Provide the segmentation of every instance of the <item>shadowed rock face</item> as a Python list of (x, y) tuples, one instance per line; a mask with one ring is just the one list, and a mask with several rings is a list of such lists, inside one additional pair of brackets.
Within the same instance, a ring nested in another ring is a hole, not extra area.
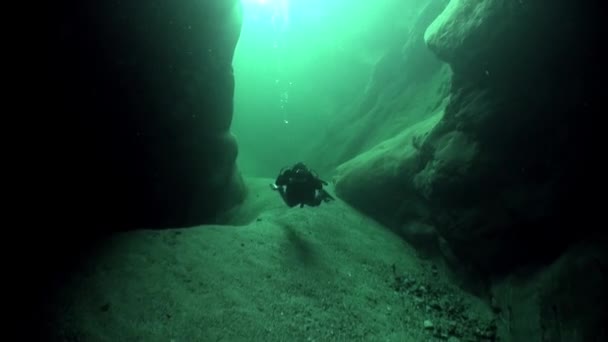
[(451, 2), (443, 13), (427, 30), (425, 37), (428, 47), (452, 67), (454, 74), (450, 99), (443, 118), (422, 145), (423, 170), (414, 178), (418, 189), (427, 199), (432, 209), (434, 225), (458, 255), (486, 272), (499, 272), (529, 261), (555, 257), (571, 242), (589, 233), (593, 226), (578, 227), (586, 214), (579, 202), (584, 196), (578, 185), (585, 172), (580, 167), (589, 163), (593, 146), (589, 126), (599, 105), (595, 77), (596, 23), (592, 6), (581, 2), (559, 1), (548, 7), (537, 1), (514, 2), (461, 0)]
[(557, 1), (550, 6), (538, 1), (497, 1), (453, 0), (423, 34), (427, 47), (451, 67), (453, 73), (447, 103), (439, 119), (429, 128), (428, 122), (413, 126), (338, 167), (336, 188), (337, 194), (407, 237), (410, 226), (422, 223), (435, 227), (450, 255), (455, 255), (464, 263), (487, 274), (507, 272), (523, 264), (554, 259), (573, 241), (590, 234), (597, 225), (588, 223), (593, 204), (587, 201), (581, 181), (596, 175), (592, 154), (596, 135), (592, 134), (593, 121), (598, 113), (600, 95), (596, 67), (598, 63), (598, 21), (593, 19), (596, 11), (591, 4), (571, 1)]
[(232, 119), (234, 80), (231, 64), (241, 27), (240, 1), (234, 0), (183, 0), (177, 1), (113, 0), (109, 1), (62, 1), (51, 5), (49, 25), (45, 29), (48, 51), (41, 63), (49, 66), (45, 86), (32, 87), (32, 97), (49, 122), (37, 155), (27, 157), (36, 161), (36, 175), (46, 186), (32, 194), (31, 213), (46, 222), (38, 231), (19, 229), (17, 243), (28, 248), (26, 252), (33, 257), (19, 265), (20, 297), (19, 309), (31, 333), (36, 332), (35, 325), (48, 321), (40, 311), (54, 289), (61, 286), (66, 273), (77, 269), (79, 263), (95, 254), (105, 234), (124, 229), (181, 227), (213, 222), (217, 214), (244, 199), (245, 189), (235, 163), (238, 151), (236, 138), (229, 131)]
[(551, 265), (539, 272), (523, 272), (513, 274), (500, 281), (493, 287), (492, 292), (496, 309), (500, 310), (501, 319), (498, 324), (498, 334), (502, 341), (605, 341), (608, 337), (608, 329), (604, 323), (608, 317), (607, 296), (605, 289), (608, 284), (608, 255), (605, 250), (606, 241), (596, 240), (574, 245)]
[(69, 116), (70, 126), (59, 134), (65, 143), (60, 154), (65, 158), (59, 175), (71, 200), (66, 205), (75, 215), (68, 219), (96, 226), (109, 226), (113, 229), (185, 226), (211, 222), (217, 213), (240, 201), (245, 193), (235, 161), (238, 152), (236, 139), (229, 131), (232, 119), (234, 80), (231, 66), (233, 54), (241, 29), (240, 1), (148, 1), (122, 0), (78, 3), (74, 2), (57, 11), (60, 16), (51, 36), (53, 82), (61, 110)]
[[(500, 315), (498, 334), (503, 341), (604, 341), (607, 335), (604, 324), (607, 314), (604, 291), (607, 281), (606, 232), (597, 219), (604, 210), (588, 192), (604, 195), (598, 160), (598, 117), (602, 112), (603, 83), (599, 32), (605, 32), (597, 13), (602, 13), (592, 2), (574, 1), (538, 1), (452, 0), (443, 12), (425, 32), (425, 41), (429, 49), (450, 66), (453, 72), (447, 104), (438, 118), (421, 121), (339, 166), (336, 173), (336, 193), (351, 204), (386, 224), (419, 249), (430, 251), (439, 249), (452, 269), (475, 275), (474, 282), (490, 289), (496, 312)], [(482, 294), (483, 289), (464, 285)]]

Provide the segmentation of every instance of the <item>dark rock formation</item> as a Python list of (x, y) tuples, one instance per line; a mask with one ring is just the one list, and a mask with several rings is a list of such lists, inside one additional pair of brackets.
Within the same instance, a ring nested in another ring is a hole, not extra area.
[(607, 338), (603, 323), (608, 315), (603, 290), (606, 286), (606, 234), (595, 221), (602, 209), (586, 192), (603, 193), (597, 161), (597, 118), (601, 112), (601, 85), (599, 51), (600, 11), (592, 2), (556, 1), (549, 6), (542, 1), (452, 0), (444, 11), (425, 32), (427, 46), (451, 67), (453, 74), (448, 102), (440, 118), (434, 122), (424, 121), (402, 132), (400, 138), (391, 139), (339, 166), (336, 178), (336, 191), (339, 196), (388, 225), (419, 248), (433, 248), (433, 226), (441, 253), (457, 273), (482, 276), (463, 280), (463, 285), (471, 289), (473, 283), (484, 284), (473, 291), (481, 294), (490, 287), (494, 296), (493, 303), (499, 318), (497, 335), (504, 341), (602, 341)]
[(234, 83), (232, 57), (240, 33), (241, 15), (240, 2), (236, 0), (122, 1), (62, 1), (52, 4), (48, 24), (45, 28), (47, 53), (41, 63), (49, 67), (44, 83), (32, 87), (31, 102), (37, 102), (48, 123), (36, 154), (29, 157), (35, 161), (36, 180), (45, 185), (29, 197), (35, 200), (29, 204), (31, 214), (45, 221), (40, 229), (18, 229), (18, 238), (12, 242), (24, 247), (19, 252), (32, 257), (18, 266), (20, 273), (12, 275), (20, 284), (19, 313), (14, 313), (31, 332), (35, 332), (40, 309), (56, 286), (61, 286), (63, 277), (94, 253), (105, 234), (123, 229), (180, 227), (213, 222), (220, 212), (243, 200), (245, 189), (235, 163), (238, 151), (237, 142), (230, 132)]
[(66, 204), (75, 215), (67, 218), (90, 226), (110, 226), (114, 229), (188, 226), (212, 221), (216, 214), (241, 200), (245, 191), (235, 164), (238, 144), (229, 131), (232, 118), (234, 81), (231, 64), (234, 50), (240, 33), (240, 3), (236, 1), (164, 1), (146, 2), (127, 0), (125, 1), (70, 3), (61, 9), (50, 38), (54, 53), (50, 57), (53, 62), (51, 83), (63, 117), (69, 116), (69, 126), (56, 134), (65, 141), (60, 154), (65, 159), (56, 167), (70, 200)]
[(395, 229), (407, 238), (412, 233), (409, 227), (434, 226), (440, 234), (444, 251), (475, 269), (488, 273), (502, 273), (528, 262), (546, 262), (557, 257), (569, 243), (589, 233), (596, 226), (582, 223), (593, 209), (583, 207), (580, 200), (586, 197), (580, 181), (589, 177), (595, 135), (591, 133), (591, 124), (599, 107), (599, 89), (596, 74), (597, 21), (593, 20), (594, 8), (589, 4), (561, 0), (548, 7), (537, 1), (510, 2), (462, 0), (452, 2), (424, 33), (427, 45), (435, 54), (449, 64), (453, 72), (449, 99), (441, 118), (432, 129), (418, 125), (400, 133), (401, 138), (392, 138), (338, 167), (336, 190), (341, 197)]
[(608, 285), (608, 257), (605, 251), (606, 241), (597, 240), (584, 242), (573, 246), (551, 266), (539, 272), (519, 272), (497, 282), (493, 287), (493, 303), (499, 316), (498, 333), (501, 341), (570, 341), (574, 342), (593, 341), (604, 341), (608, 339), (608, 329), (605, 324), (605, 320), (608, 315), (608, 296), (605, 290)]
[(499, 272), (530, 261), (556, 257), (568, 243), (586, 234), (588, 229), (581, 227), (575, 231), (567, 223), (575, 224), (585, 214), (578, 203), (582, 193), (578, 185), (584, 174), (580, 165), (588, 165), (592, 146), (588, 125), (598, 106), (594, 79), (596, 60), (594, 53), (595, 24), (592, 7), (585, 3), (559, 0), (548, 7), (543, 3), (532, 1), (506, 3), (502, 1), (453, 1), (427, 31), (426, 38), (429, 47), (452, 67), (454, 74), (450, 100), (442, 121), (436, 126), (422, 145), (424, 167), (415, 177), (417, 188), (428, 200), (433, 212), (433, 223), (459, 256), (488, 272)]
[(488, 288), (492, 289), (492, 301), (498, 318), (496, 335), (503, 341), (603, 341), (608, 337), (604, 323), (608, 314), (605, 297), (607, 254), (606, 232), (595, 221), (603, 210), (588, 192), (604, 194), (596, 150), (598, 138), (596, 120), (600, 113), (602, 84), (599, 44), (600, 21), (597, 14), (602, 12), (590, 1), (553, 1), (550, 5), (541, 1), (453, 0), (425, 33), (426, 44), (440, 58), (449, 64), (453, 72), (449, 99), (440, 119), (423, 121), (339, 166), (336, 177), (336, 193), (348, 202), (386, 224), (419, 249), (440, 251), (463, 286), (485, 297)]
[(388, 52), (376, 65), (362, 99), (347, 122), (340, 123), (342, 128), (333, 130), (331, 135), (322, 144), (326, 146), (335, 146), (331, 162), (339, 165), (335, 171), (336, 193), (351, 204), (395, 230), (420, 250), (435, 254), (438, 249), (434, 227), (423, 222), (430, 213), (423, 197), (414, 186), (414, 177), (421, 167), (420, 150), (423, 139), (442, 117), (449, 91), (451, 72), (429, 50), (424, 41), (424, 32), (445, 7), (445, 1), (432, 0), (421, 4), (419, 17), (415, 20), (410, 30)]

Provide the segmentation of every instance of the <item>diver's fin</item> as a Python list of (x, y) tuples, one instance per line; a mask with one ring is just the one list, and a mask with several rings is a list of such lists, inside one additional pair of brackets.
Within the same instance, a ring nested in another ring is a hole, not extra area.
[(332, 200), (335, 200), (335, 198), (329, 194), (330, 193), (325, 190), (326, 189), (322, 189), (320, 192), (321, 199), (325, 202), (328, 202)]

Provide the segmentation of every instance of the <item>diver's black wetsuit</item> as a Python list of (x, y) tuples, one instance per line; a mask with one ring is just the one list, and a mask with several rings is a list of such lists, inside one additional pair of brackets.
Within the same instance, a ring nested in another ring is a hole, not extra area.
[(323, 201), (327, 201), (333, 198), (323, 189), (323, 185), (327, 185), (327, 183), (317, 177), (301, 163), (297, 163), (292, 169), (285, 170), (279, 174), (275, 182), (278, 190), (288, 206), (292, 207), (299, 204), (302, 208), (305, 204), (311, 206), (318, 206)]

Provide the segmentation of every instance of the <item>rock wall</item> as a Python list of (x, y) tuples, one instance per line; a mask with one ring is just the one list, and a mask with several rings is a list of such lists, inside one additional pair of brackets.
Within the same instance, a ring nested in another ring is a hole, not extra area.
[(147, 228), (194, 225), (212, 221), (217, 213), (239, 202), (246, 193), (235, 163), (238, 151), (236, 138), (230, 133), (233, 107), (234, 77), (231, 63), (241, 27), (240, 1), (147, 1), (125, 0), (100, 2), (71, 2), (55, 9), (57, 24), (50, 28), (51, 62), (51, 84), (59, 110), (69, 124), (56, 134), (64, 141), (60, 153), (62, 160), (55, 170), (70, 198), (64, 206), (72, 209), (73, 216), (63, 219), (106, 229)]
[[(432, 129), (423, 131), (391, 147), (387, 153), (400, 165), (408, 164), (408, 172), (393, 171), (390, 177), (376, 178), (379, 163), (371, 159), (352, 168), (353, 163), (347, 162), (338, 168), (336, 190), (340, 196), (407, 236), (412, 233), (410, 227), (434, 227), (439, 233), (445, 255), (455, 256), (468, 267), (489, 274), (505, 272), (532, 261), (544, 262), (556, 258), (571, 242), (588, 234), (595, 226), (586, 222), (590, 209), (581, 205), (579, 199), (586, 197), (578, 184), (593, 172), (583, 166), (591, 164), (595, 138), (590, 125), (598, 113), (600, 97), (595, 67), (597, 63), (597, 21), (593, 20), (594, 10), (590, 4), (567, 1), (554, 2), (551, 6), (535, 1), (522, 2), (453, 0), (426, 30), (425, 39), (428, 48), (450, 65), (453, 72), (447, 105), (441, 119)], [(376, 184), (379, 188), (389, 187), (394, 194), (374, 203), (364, 200), (366, 183)]]
[(534, 272), (518, 272), (496, 282), (492, 289), (494, 308), (498, 315), (498, 335), (501, 341), (569, 341), (573, 342), (594, 341), (605, 341), (608, 337), (608, 329), (604, 323), (608, 315), (607, 296), (604, 289), (608, 286), (608, 256), (605, 251), (606, 241), (599, 239), (595, 241), (587, 241), (574, 245), (553, 264), (545, 269)]
[(594, 80), (595, 23), (592, 18), (593, 10), (589, 4), (570, 1), (558, 1), (549, 6), (540, 2), (468, 1), (451, 1), (443, 13), (428, 29), (425, 36), (429, 48), (450, 65), (454, 72), (450, 101), (443, 118), (422, 144), (423, 169), (414, 178), (418, 190), (427, 199), (433, 213), (433, 224), (461, 258), (488, 272), (499, 272), (533, 260), (556, 257), (569, 242), (585, 235), (590, 227), (580, 227), (574, 232), (567, 223), (576, 224), (584, 214), (576, 200), (582, 194), (576, 185), (583, 175), (581, 167), (590, 161), (591, 140), (588, 125), (599, 105)]
[(361, 100), (357, 102), (347, 122), (341, 122), (339, 128), (334, 128), (327, 140), (323, 142), (323, 146), (335, 146), (331, 154), (325, 154), (325, 165), (336, 166), (334, 177), (337, 194), (352, 205), (396, 231), (417, 247), (419, 251), (432, 255), (438, 252), (437, 234), (433, 226), (425, 222), (430, 212), (424, 197), (416, 190), (413, 179), (421, 167), (420, 148), (423, 140), (442, 117), (448, 100), (452, 73), (449, 67), (436, 58), (428, 48), (424, 40), (425, 31), (446, 6), (446, 1), (432, 0), (421, 4), (419, 15), (414, 21), (410, 29), (375, 66)]
[[(394, 137), (411, 125), (427, 118), (440, 111), (449, 87), (450, 70), (426, 48), (424, 40), (424, 31), (445, 6), (445, 0), (428, 0), (417, 4), (414, 10), (419, 13), (418, 17), (403, 19), (413, 21), (409, 26), (398, 22), (383, 23), (384, 26), (403, 26), (401, 33), (391, 32), (391, 37), (381, 39), (387, 41), (386, 51), (369, 72), (369, 77), (364, 89), (357, 93), (346, 98), (348, 103), (341, 104), (335, 116), (336, 120), (329, 125), (327, 135), (311, 146), (309, 156), (305, 159), (318, 166), (318, 171), (323, 174), (329, 174), (339, 165), (372, 148), (383, 141)], [(407, 3), (396, 4), (395, 12), (403, 11), (415, 5)], [(356, 73), (361, 73), (361, 66), (352, 65)], [(318, 153), (327, 150), (327, 145), (332, 148), (326, 153)]]
[(601, 113), (602, 85), (599, 32), (603, 32), (598, 6), (591, 2), (567, 1), (544, 2), (539, 1), (453, 0), (425, 32), (425, 41), (429, 49), (449, 65), (453, 73), (447, 103), (435, 121), (422, 121), (400, 133), (400, 139), (390, 139), (338, 166), (336, 178), (336, 192), (340, 197), (384, 223), (420, 249), (439, 252), (454, 269), (476, 277), (463, 280), (464, 285), (485, 296), (490, 287), (499, 323), (499, 336), (506, 341), (600, 341), (606, 339), (606, 329), (601, 325), (608, 313), (602, 289), (606, 287), (606, 233), (594, 220), (599, 220), (600, 204), (586, 193), (591, 189), (602, 194), (604, 187), (596, 181), (602, 178), (597, 167), (598, 119)]
[[(96, 253), (105, 234), (118, 230), (186, 226), (213, 222), (217, 214), (242, 200), (246, 191), (235, 163), (238, 151), (237, 142), (230, 132), (234, 83), (231, 63), (241, 26), (240, 2), (236, 0), (213, 0), (154, 1), (123, 0), (119, 1), (62, 1), (50, 4), (43, 31), (21, 40), (41, 50), (36, 62), (47, 68), (41, 77), (29, 82), (28, 98), (40, 115), (26, 117), (42, 136), (31, 132), (23, 133), (36, 138), (35, 152), (26, 156), (33, 179), (27, 181), (41, 186), (23, 189), (29, 213), (21, 218), (29, 223), (12, 230), (11, 243), (19, 246), (24, 257), (13, 263), (10, 276), (19, 280), (14, 311), (23, 325), (20, 334), (40, 333), (37, 327), (48, 319), (39, 312), (56, 287), (61, 287), (65, 275)], [(29, 224), (34, 216), (42, 224)], [(29, 340), (46, 340), (34, 336)]]

